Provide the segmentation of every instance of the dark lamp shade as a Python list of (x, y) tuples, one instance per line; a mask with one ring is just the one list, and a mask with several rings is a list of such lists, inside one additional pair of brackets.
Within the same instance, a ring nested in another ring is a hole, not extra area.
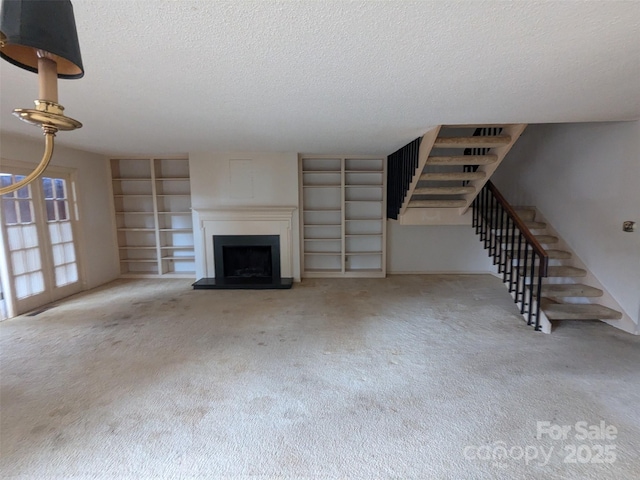
[(0, 56), (11, 63), (24, 69), (34, 72), (38, 72), (38, 61), (37, 50), (43, 50), (52, 54), (57, 64), (58, 77), (68, 79), (81, 78), (84, 74), (72, 5), (69, 0), (2, 0), (2, 10), (0, 14), (0, 32), (3, 38), (4, 45), (0, 51)]

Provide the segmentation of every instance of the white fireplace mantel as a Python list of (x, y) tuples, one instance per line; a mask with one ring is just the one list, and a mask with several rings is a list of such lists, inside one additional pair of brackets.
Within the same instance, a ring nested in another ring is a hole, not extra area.
[(281, 277), (293, 277), (293, 252), (292, 221), (296, 207), (284, 206), (275, 207), (238, 207), (219, 209), (194, 209), (194, 226), (200, 230), (200, 235), (196, 235), (195, 249), (197, 276), (211, 278), (215, 277), (215, 268), (213, 246), (213, 235), (278, 235), (280, 239)]

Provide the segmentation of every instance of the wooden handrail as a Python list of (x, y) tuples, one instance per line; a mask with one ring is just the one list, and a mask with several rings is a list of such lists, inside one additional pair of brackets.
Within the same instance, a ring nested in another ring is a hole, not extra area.
[(515, 224), (523, 236), (531, 246), (534, 251), (541, 259), (539, 267), (540, 276), (545, 277), (547, 276), (548, 263), (549, 258), (547, 252), (540, 244), (523, 221), (519, 217), (511, 205), (506, 200), (492, 182), (488, 180), (487, 186), (495, 198)]

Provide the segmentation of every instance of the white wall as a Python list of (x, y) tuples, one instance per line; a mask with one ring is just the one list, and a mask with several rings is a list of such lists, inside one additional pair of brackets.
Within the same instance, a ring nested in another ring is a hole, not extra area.
[(510, 203), (518, 205), (535, 205), (538, 209), (637, 325), (640, 314), (640, 229), (634, 233), (622, 232), (622, 222), (629, 219), (640, 223), (640, 121), (630, 122), (551, 125), (533, 125), (528, 128), (504, 161), (492, 179)]
[(402, 225), (393, 221), (387, 221), (387, 272), (391, 274), (398, 273), (492, 273), (496, 270), (492, 262), (475, 232), (471, 226), (424, 226)]
[[(51, 165), (73, 169), (76, 181), (79, 215), (79, 231), (81, 247), (79, 252), (85, 289), (94, 288), (119, 277), (119, 266), (117, 244), (112, 222), (112, 199), (110, 193), (110, 178), (106, 158), (100, 155), (63, 147), (56, 143)], [(44, 146), (44, 139), (39, 142), (26, 137), (4, 134), (0, 134), (1, 144), (0, 155), (4, 161), (10, 162), (33, 163), (34, 168), (42, 157)], [(65, 135), (64, 131), (59, 136)]]
[[(296, 153), (272, 153), (238, 152), (215, 153), (209, 152), (189, 153), (192, 205), (193, 210), (255, 206), (259, 207), (276, 206), (284, 206), (299, 207), (298, 172), (298, 157)], [(292, 228), (293, 250), (293, 275), (296, 280), (300, 280), (300, 250), (299, 211), (295, 210)], [(201, 249), (196, 248), (196, 253)]]

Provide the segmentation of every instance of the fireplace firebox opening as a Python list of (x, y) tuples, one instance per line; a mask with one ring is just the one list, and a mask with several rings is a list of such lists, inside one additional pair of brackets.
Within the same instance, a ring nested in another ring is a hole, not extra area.
[(272, 261), (271, 248), (268, 246), (223, 246), (222, 250), (224, 278), (247, 278), (251, 277), (266, 278), (272, 278)]
[(204, 278), (193, 284), (194, 288), (233, 288), (237, 289), (278, 288), (291, 288), (292, 278), (281, 278), (280, 257), (280, 239), (278, 235), (213, 235), (213, 245), (215, 278)]
[(216, 278), (236, 279), (243, 278), (280, 278), (280, 243), (278, 235), (213, 235), (215, 274)]

